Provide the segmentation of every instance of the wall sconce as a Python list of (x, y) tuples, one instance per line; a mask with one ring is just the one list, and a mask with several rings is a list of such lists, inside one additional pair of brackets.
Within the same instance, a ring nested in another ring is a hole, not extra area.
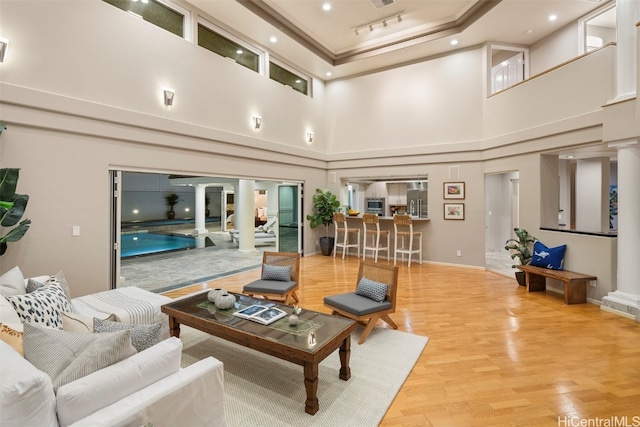
[(173, 90), (169, 89), (164, 89), (164, 102), (165, 106), (172, 106), (174, 98), (175, 93)]
[(314, 133), (312, 132), (307, 132), (306, 135), (306, 140), (309, 144), (313, 142), (314, 137)]
[(1, 37), (0, 38), (0, 63), (4, 61), (4, 59), (8, 46), (8, 39)]
[(261, 128), (262, 118), (259, 116), (253, 116), (253, 126), (255, 130), (259, 130)]

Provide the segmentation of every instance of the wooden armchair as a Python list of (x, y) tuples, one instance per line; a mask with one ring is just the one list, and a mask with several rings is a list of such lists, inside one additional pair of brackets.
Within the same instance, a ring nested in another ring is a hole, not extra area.
[(259, 295), (267, 299), (272, 300), (281, 301), (285, 304), (289, 304), (291, 300), (296, 302), (300, 301), (295, 293), (299, 286), (300, 264), (300, 254), (292, 252), (264, 252), (263, 256), (261, 278), (244, 286), (242, 293), (251, 296)]
[(361, 261), (359, 268), (356, 290), (353, 292), (331, 296), (324, 298), (324, 305), (332, 310), (332, 314), (344, 316), (355, 320), (366, 326), (357, 344), (363, 344), (379, 319), (383, 320), (394, 329), (398, 328), (394, 321), (388, 315), (395, 312), (397, 287), (398, 267), (382, 265), (367, 261)]

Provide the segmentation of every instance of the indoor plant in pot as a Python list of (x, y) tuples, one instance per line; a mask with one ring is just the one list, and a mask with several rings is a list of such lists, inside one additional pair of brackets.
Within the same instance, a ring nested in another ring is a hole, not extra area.
[(169, 204), (169, 211), (167, 211), (167, 218), (170, 219), (174, 219), (175, 217), (175, 213), (174, 209), (175, 205), (180, 201), (179, 196), (175, 193), (170, 193), (165, 195), (165, 200), (167, 204), (168, 206)]
[(21, 239), (30, 227), (31, 221), (27, 218), (18, 223), (23, 216), (30, 196), (15, 193), (19, 176), (19, 168), (4, 168), (0, 170), (0, 227), (15, 227), (5, 232), (5, 234), (0, 236), (0, 255), (6, 253), (8, 242), (15, 242)]
[[(519, 264), (513, 264), (511, 268), (517, 268), (518, 265), (525, 265), (530, 263), (532, 256), (531, 245), (538, 239), (531, 235), (524, 228), (513, 228), (518, 239), (507, 239), (505, 249), (511, 253), (511, 259), (519, 258)], [(525, 279), (525, 272), (518, 270), (515, 274), (518, 284), (522, 286), (526, 286)]]
[(306, 217), (310, 222), (310, 227), (315, 228), (319, 226), (324, 226), (324, 236), (319, 238), (319, 243), (322, 254), (327, 256), (332, 254), (335, 239), (329, 236), (329, 226), (333, 220), (333, 214), (340, 209), (340, 203), (336, 196), (328, 190), (315, 189), (316, 191), (312, 198), (314, 214)]

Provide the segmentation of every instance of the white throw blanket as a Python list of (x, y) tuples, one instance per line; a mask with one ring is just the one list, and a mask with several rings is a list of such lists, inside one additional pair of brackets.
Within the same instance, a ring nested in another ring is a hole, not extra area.
[(149, 292), (139, 288), (133, 287), (126, 287), (84, 296), (74, 299), (72, 303), (78, 314), (88, 314), (85, 308), (95, 311), (109, 314), (113, 313), (119, 322), (133, 324), (150, 324), (165, 320), (166, 316), (160, 310), (161, 305), (172, 301), (171, 298)]

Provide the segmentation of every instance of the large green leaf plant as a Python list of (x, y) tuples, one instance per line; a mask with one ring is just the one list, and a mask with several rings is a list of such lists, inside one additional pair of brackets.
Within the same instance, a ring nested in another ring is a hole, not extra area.
[(6, 252), (8, 243), (20, 240), (25, 234), (30, 227), (31, 221), (28, 219), (19, 222), (23, 216), (29, 199), (29, 195), (23, 195), (15, 193), (19, 176), (19, 169), (15, 168), (4, 168), (0, 170), (0, 226), (5, 228), (14, 227), (0, 237), (0, 256)]
[(309, 224), (311, 228), (315, 228), (321, 225), (325, 225), (325, 237), (328, 235), (329, 227), (333, 220), (333, 214), (340, 209), (340, 203), (335, 194), (332, 193), (328, 190), (317, 189), (312, 198), (313, 204), (314, 214), (306, 217), (310, 222)]
[[(519, 265), (525, 265), (530, 263), (532, 256), (531, 248), (533, 243), (537, 240), (537, 238), (529, 234), (528, 231), (522, 228), (513, 228), (518, 239), (510, 239), (506, 241), (505, 250), (510, 251), (512, 259), (519, 258)], [(518, 264), (514, 264), (511, 268), (516, 268)]]

